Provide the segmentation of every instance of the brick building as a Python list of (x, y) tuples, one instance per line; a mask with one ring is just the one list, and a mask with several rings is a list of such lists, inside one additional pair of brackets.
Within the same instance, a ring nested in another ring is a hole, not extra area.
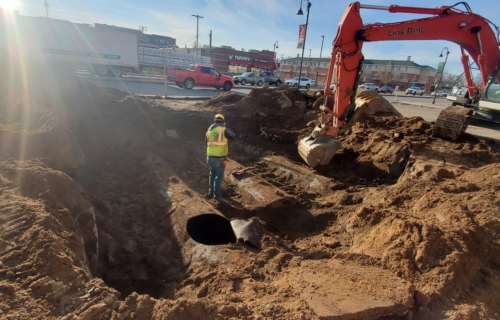
[(361, 74), (360, 82), (372, 82), (379, 86), (388, 85), (393, 87), (398, 86), (402, 89), (404, 89), (415, 86), (425, 88), (425, 92), (431, 92), (432, 86), (433, 87), (436, 74), (436, 69), (426, 65), (420, 65), (410, 60), (410, 56), (407, 60), (365, 60)]
[[(409, 56), (407, 60), (371, 60), (365, 59), (363, 67), (361, 72), (360, 83), (369, 82), (374, 83), (379, 86), (389, 85), (393, 87), (398, 86), (403, 89), (413, 86), (425, 88), (426, 92), (430, 92), (433, 86), (436, 74), (436, 69), (425, 65), (420, 65), (413, 62)], [(326, 80), (326, 76), (329, 64), (329, 58), (304, 58), (302, 69), (302, 76), (315, 79), (317, 74), (318, 83), (322, 83)], [(279, 74), (286, 79), (299, 76), (300, 62), (300, 57), (283, 59), (282, 60)]]
[[(213, 66), (223, 73), (239, 73), (258, 70), (268, 70), (273, 71), (277, 69), (275, 61), (275, 53), (271, 51), (263, 50), (260, 51), (256, 50), (240, 51), (233, 48), (221, 47), (214, 47), (211, 51), (211, 59)], [(210, 56), (210, 52), (209, 49), (202, 49), (200, 53), (204, 56)]]
[[(322, 83), (325, 82), (330, 58), (324, 58), (320, 59), (318, 58), (304, 58), (302, 68), (302, 77), (308, 77), (314, 79), (318, 78), (318, 83)], [(285, 79), (288, 79), (299, 76), (300, 66), (300, 57), (283, 59), (281, 59), (280, 64), (279, 75)]]

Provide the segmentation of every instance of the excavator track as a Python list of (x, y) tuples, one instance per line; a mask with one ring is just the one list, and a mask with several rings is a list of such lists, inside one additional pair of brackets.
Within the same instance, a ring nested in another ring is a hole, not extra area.
[(467, 127), (467, 116), (472, 114), (474, 110), (466, 108), (454, 106), (450, 106), (443, 110), (439, 115), (433, 127), (432, 136), (446, 139), (454, 141), (461, 135), (464, 133)]

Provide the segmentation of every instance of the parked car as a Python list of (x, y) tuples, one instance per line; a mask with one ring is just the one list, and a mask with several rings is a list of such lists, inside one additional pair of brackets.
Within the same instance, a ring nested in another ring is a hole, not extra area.
[(203, 86), (213, 86), (217, 89), (223, 88), (225, 91), (229, 91), (234, 85), (232, 77), (223, 74), (213, 67), (193, 64), (186, 69), (167, 69), (167, 77), (169, 81), (173, 81), (180, 87), (190, 90), (196, 85)]
[[(310, 78), (301, 77), (300, 80), (300, 86), (305, 88), (308, 89), (310, 88), (312, 83)], [(299, 77), (295, 77), (291, 79), (286, 81), (285, 84), (288, 85), (295, 87), (298, 87), (299, 79)]]
[(425, 89), (424, 88), (416, 87), (412, 87), (406, 90), (406, 95), (411, 94), (415, 95), (417, 94), (421, 96), (423, 96)]
[(265, 79), (259, 76), (258, 76), (251, 72), (246, 72), (239, 76), (234, 76), (233, 79), (234, 83), (237, 84), (246, 85), (247, 83), (253, 85), (257, 84), (259, 86), (263, 85)]
[(358, 86), (358, 88), (360, 88), (372, 90), (378, 90), (379, 87), (377, 86), (373, 83), (365, 83)]
[(378, 89), (379, 94), (380, 93), (387, 93), (391, 94), (395, 91), (394, 90), (392, 87), (388, 86), (384, 86)]
[(447, 97), (448, 93), (449, 92), (441, 91), (435, 91), (431, 93), (431, 96), (443, 97)]
[(260, 74), (261, 77), (263, 77), (265, 83), (271, 85), (276, 84), (274, 85), (279, 86), (283, 83), (283, 79), (281, 77), (273, 75), (272, 72), (268, 71), (261, 71)]

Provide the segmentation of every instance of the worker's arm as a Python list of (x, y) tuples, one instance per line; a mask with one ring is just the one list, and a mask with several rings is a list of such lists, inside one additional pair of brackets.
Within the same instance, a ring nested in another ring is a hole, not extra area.
[(224, 133), (224, 134), (227, 140), (228, 139), (234, 139), (236, 136), (234, 132), (230, 129), (226, 127)]

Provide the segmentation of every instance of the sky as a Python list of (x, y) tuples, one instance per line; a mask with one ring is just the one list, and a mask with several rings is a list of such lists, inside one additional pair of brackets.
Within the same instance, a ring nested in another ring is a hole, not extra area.
[[(191, 47), (196, 38), (196, 19), (191, 15), (200, 15), (205, 18), (199, 20), (199, 44), (209, 44), (209, 31), (213, 32), (213, 46), (227, 45), (237, 49), (273, 50), (273, 46), (278, 40), (277, 57), (290, 57), (303, 53), (297, 47), (299, 25), (306, 22), (306, 0), (302, 4), (304, 15), (300, 16), (296, 14), (301, 4), (299, 0), (142, 0), (47, 0), (50, 17), (82, 23), (101, 23), (137, 29), (141, 26), (147, 27), (146, 33), (165, 35), (175, 38), (179, 47)], [(463, 69), (460, 60), (460, 49), (458, 45), (445, 41), (435, 41), (404, 41), (364, 42), (363, 53), (366, 59), (383, 59), (406, 60), (407, 56), (411, 56), (411, 60), (419, 64), (426, 65), (436, 68), (445, 59), (438, 57), (445, 46), (450, 52), (445, 71), (457, 74), (463, 73)], [(311, 5), (304, 57), (319, 57), (323, 34), (324, 38), (322, 57), (330, 56), (333, 41), (340, 21), (345, 10), (352, 1), (338, 0), (312, 0)], [(46, 9), (43, 5), (45, 0), (0, 0), (0, 6), (19, 10), (20, 14), (32, 16), (46, 16)], [(361, 14), (364, 23), (380, 22), (384, 23), (401, 21), (427, 17), (422, 15), (391, 13), (385, 11), (362, 9)], [(473, 11), (500, 25), (500, 0), (468, 0)], [(455, 4), (459, 0), (429, 0), (409, 1), (365, 0), (360, 3), (386, 6), (393, 4), (424, 7), (432, 7)]]

